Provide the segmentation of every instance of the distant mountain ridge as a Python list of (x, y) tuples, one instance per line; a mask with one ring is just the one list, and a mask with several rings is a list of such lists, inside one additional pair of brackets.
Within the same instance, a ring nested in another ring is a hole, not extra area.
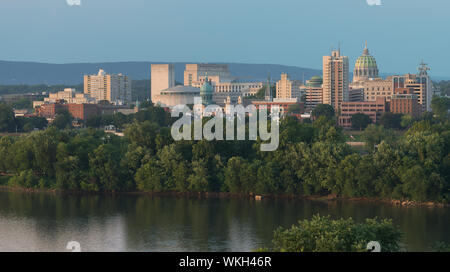
[[(103, 69), (108, 73), (120, 73), (125, 74), (136, 80), (145, 79), (150, 79), (150, 65), (154, 63), (162, 63), (160, 62), (117, 62), (95, 63), (52, 64), (33, 62), (0, 61), (0, 85), (19, 85), (24, 84), (28, 85), (35, 84), (60, 85), (58, 84), (71, 85), (83, 83), (83, 75), (90, 74), (96, 74), (99, 69)], [(291, 66), (271, 64), (254, 64), (232, 63), (223, 63), (228, 65), (232, 75), (238, 77), (238, 79), (252, 81), (266, 81), (269, 73), (274, 81), (280, 78), (281, 73), (288, 73), (292, 79), (301, 80), (304, 78), (306, 80), (315, 75), (321, 75), (322, 71), (320, 70)], [(177, 81), (182, 83), (184, 80), (183, 76), (185, 68), (186, 62), (175, 62), (175, 76)]]

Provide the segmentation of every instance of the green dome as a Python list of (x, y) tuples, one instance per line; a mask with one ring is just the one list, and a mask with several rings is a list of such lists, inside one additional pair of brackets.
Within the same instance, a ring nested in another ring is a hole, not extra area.
[(375, 68), (378, 66), (374, 57), (370, 55), (361, 55), (357, 60), (355, 66), (355, 68), (361, 69), (366, 68)]
[(314, 87), (320, 87), (323, 83), (323, 79), (322, 77), (317, 75), (318, 76), (314, 76), (310, 78), (311, 79), (307, 81), (307, 86)]
[(312, 77), (311, 76), (310, 81), (323, 81), (322, 77), (318, 75)]
[(370, 78), (377, 78), (378, 76), (378, 70), (377, 63), (374, 57), (370, 55), (369, 51), (367, 47), (367, 42), (365, 47), (363, 53), (357, 60), (355, 64), (354, 72), (353, 77), (354, 75), (353, 81), (355, 82), (364, 81)]
[(215, 91), (214, 90), (212, 86), (209, 82), (208, 78), (206, 76), (204, 84), (201, 86), (200, 90), (200, 94), (211, 94)]
[(206, 106), (209, 105), (211, 105), (213, 102), (213, 97), (214, 89), (212, 85), (210, 83), (207, 76), (206, 75), (204, 84), (201, 86), (200, 91), (200, 95), (202, 99), (202, 104)]

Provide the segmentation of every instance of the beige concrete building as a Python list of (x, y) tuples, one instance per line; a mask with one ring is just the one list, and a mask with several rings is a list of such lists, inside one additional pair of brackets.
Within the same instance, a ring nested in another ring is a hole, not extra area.
[(153, 103), (160, 105), (162, 107), (173, 107), (177, 105), (187, 105), (194, 104), (194, 97), (200, 97), (200, 88), (197, 88), (189, 86), (178, 85), (167, 89), (161, 90), (159, 94), (152, 99)]
[(389, 77), (385, 79), (379, 78), (373, 78), (362, 81), (355, 82), (351, 84), (351, 89), (363, 89), (364, 101), (376, 101), (380, 97), (384, 97), (387, 101), (391, 100), (393, 93), (393, 77)]
[(256, 94), (263, 86), (263, 82), (245, 82), (232, 77), (229, 71), (228, 65), (224, 64), (208, 64), (205, 63), (201, 64), (186, 64), (186, 68), (184, 72), (184, 86), (188, 86), (197, 88), (201, 88), (205, 82), (206, 77), (207, 77), (214, 90), (213, 99), (216, 104), (222, 105), (228, 97), (231, 99), (232, 103), (236, 103), (240, 96), (247, 96)]
[(96, 103), (96, 99), (91, 97), (89, 94), (81, 93), (76, 92), (76, 90), (71, 88), (67, 88), (62, 91), (55, 93), (50, 93), (48, 98), (44, 98), (44, 102), (49, 103), (55, 103), (63, 100), (66, 102), (64, 103), (73, 104), (87, 104)]
[(340, 50), (333, 50), (331, 56), (323, 56), (323, 103), (328, 104), (332, 106), (337, 110), (340, 108), (340, 104), (344, 101), (348, 101), (349, 79), (349, 60), (347, 56), (342, 56)]
[(230, 97), (232, 103), (236, 103), (239, 97), (245, 97), (250, 95), (255, 94), (263, 87), (263, 82), (240, 82), (236, 80), (231, 82), (211, 82), (212, 86), (214, 90), (213, 99), (218, 105), (222, 105), (223, 101), (229, 97)]
[(151, 64), (151, 101), (156, 104), (159, 101), (155, 98), (160, 95), (162, 90), (171, 88), (175, 86), (175, 68), (174, 64)]
[(184, 73), (184, 85), (187, 86), (197, 87), (199, 88), (203, 85), (206, 76), (208, 76), (208, 80), (212, 83), (224, 82), (228, 81), (232, 81), (230, 73), (228, 67), (228, 65), (224, 64), (214, 64), (203, 63), (199, 64), (187, 64)]
[(104, 70), (100, 69), (97, 75), (84, 75), (84, 93), (89, 95), (98, 101), (106, 100), (114, 104), (126, 104), (131, 102), (131, 79), (127, 76), (120, 74), (107, 74)]
[(282, 99), (301, 98), (301, 91), (300, 87), (302, 86), (302, 82), (297, 80), (290, 80), (290, 78), (288, 74), (283, 73), (282, 75), (281, 73), (281, 78), (276, 84), (276, 97)]

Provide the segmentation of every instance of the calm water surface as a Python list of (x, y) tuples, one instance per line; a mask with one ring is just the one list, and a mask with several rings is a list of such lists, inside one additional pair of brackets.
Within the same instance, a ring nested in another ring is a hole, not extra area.
[(269, 245), (274, 231), (279, 226), (289, 227), (301, 219), (310, 218), (315, 214), (330, 215), (334, 218), (351, 217), (358, 221), (371, 217), (390, 218), (405, 232), (404, 242), (407, 249), (413, 251), (424, 251), (436, 241), (450, 242), (450, 208), (426, 208), (422, 207), (406, 208), (371, 203), (323, 202), (292, 200), (264, 200), (260, 202), (246, 199), (198, 199), (125, 195), (115, 196), (90, 196), (34, 194), (11, 192), (0, 192), (0, 251), (64, 251), (68, 241), (80, 241), (83, 251), (250, 251), (257, 248)]

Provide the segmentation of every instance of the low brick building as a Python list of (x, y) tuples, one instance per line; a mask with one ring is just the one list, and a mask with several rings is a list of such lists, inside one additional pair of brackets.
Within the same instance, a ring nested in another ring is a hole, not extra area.
[(99, 116), (99, 109), (98, 105), (94, 104), (67, 104), (65, 105), (64, 105), (72, 116), (77, 119), (81, 120), (85, 120), (95, 116)]
[(384, 112), (388, 111), (389, 107), (385, 97), (377, 97), (375, 101), (353, 102), (341, 102), (341, 110), (340, 115), (338, 121), (339, 126), (346, 128), (350, 128), (352, 126), (351, 119), (354, 114), (361, 113), (368, 115), (371, 119), (373, 123), (376, 123)]
[(61, 104), (53, 103), (51, 104), (43, 104), (35, 108), (36, 114), (41, 117), (44, 117), (49, 119), (54, 118), (54, 117), (60, 110), (64, 109), (63, 105)]
[(419, 117), (421, 113), (422, 106), (419, 104), (419, 100), (414, 88), (396, 88), (392, 97), (390, 104), (390, 112), (397, 113), (409, 115), (413, 117)]
[(36, 115), (50, 119), (54, 118), (57, 113), (63, 110), (67, 110), (75, 119), (84, 120), (88, 119), (95, 116), (97, 116), (101, 113), (97, 104), (67, 104), (54, 103), (50, 104), (44, 104), (36, 108)]

